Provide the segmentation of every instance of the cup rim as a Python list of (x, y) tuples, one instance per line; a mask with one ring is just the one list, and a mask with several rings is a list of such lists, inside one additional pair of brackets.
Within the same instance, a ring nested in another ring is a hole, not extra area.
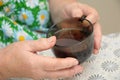
[[(90, 36), (88, 36), (84, 39), (81, 41), (79, 42), (82, 43), (85, 41), (94, 34), (94, 30), (92, 29), (94, 29), (93, 25), (88, 19), (84, 18), (85, 19), (81, 19), (84, 20), (88, 21), (91, 27), (92, 27), (91, 32), (89, 35)], [(74, 18), (68, 18), (70, 19), (66, 19), (61, 21), (57, 23), (52, 25), (47, 32), (46, 36), (47, 35), (46, 37), (48, 38), (49, 37), (48, 34), (52, 29), (53, 28), (58, 24), (66, 20), (72, 19)], [(76, 45), (75, 43), (74, 45)], [(60, 46), (59, 45), (59, 47), (60, 47)], [(63, 46), (62, 45), (62, 47), (63, 47)], [(68, 47), (69, 47), (69, 46), (68, 45)]]

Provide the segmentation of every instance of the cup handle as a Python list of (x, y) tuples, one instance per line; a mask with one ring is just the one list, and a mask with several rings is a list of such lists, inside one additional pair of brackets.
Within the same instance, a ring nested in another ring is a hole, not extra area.
[(84, 15), (78, 20), (82, 22), (83, 22), (84, 19), (85, 21), (86, 16)]

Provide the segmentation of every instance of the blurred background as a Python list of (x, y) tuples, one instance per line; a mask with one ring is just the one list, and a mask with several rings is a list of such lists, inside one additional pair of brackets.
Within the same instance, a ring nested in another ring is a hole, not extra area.
[(102, 27), (102, 32), (104, 35), (117, 32), (120, 32), (120, 0), (79, 0), (77, 1), (81, 1), (79, 2), (87, 4), (95, 8), (98, 12), (100, 16), (100, 23)]

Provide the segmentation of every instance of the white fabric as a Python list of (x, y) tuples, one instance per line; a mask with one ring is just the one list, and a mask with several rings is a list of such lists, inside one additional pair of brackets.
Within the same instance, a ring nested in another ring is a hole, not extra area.
[[(102, 44), (99, 54), (95, 55), (92, 55), (87, 61), (82, 64), (81, 64), (84, 68), (84, 69), (83, 73), (77, 75), (72, 78), (66, 79), (63, 80), (120, 80), (120, 33), (115, 33), (113, 34), (107, 35), (102, 37)], [(46, 51), (39, 53), (42, 54), (46, 56), (53, 56), (52, 51), (50, 50)], [(27, 79), (19, 79), (21, 80), (29, 80)], [(17, 80), (18, 80), (18, 79), (14, 79)], [(47, 80), (49, 80), (48, 78)], [(62, 80), (61, 78), (60, 80)]]

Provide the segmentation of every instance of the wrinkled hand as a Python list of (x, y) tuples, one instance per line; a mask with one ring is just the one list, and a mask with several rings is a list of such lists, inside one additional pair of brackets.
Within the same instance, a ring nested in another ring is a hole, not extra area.
[(80, 2), (73, 2), (75, 3), (68, 4), (62, 7), (60, 7), (62, 8), (58, 10), (60, 10), (58, 14), (59, 14), (59, 19), (57, 20), (55, 21), (62, 21), (60, 19), (62, 19), (74, 17), (80, 17), (84, 15), (88, 17), (85, 18), (88, 19), (91, 23), (92, 21), (92, 23), (94, 26), (94, 53), (98, 53), (98, 52), (100, 48), (102, 34), (101, 31), (101, 27), (98, 21), (99, 19), (99, 17), (97, 11), (93, 8), (87, 5), (79, 3)]
[(82, 67), (79, 65), (77, 60), (73, 58), (58, 58), (48, 57), (36, 54), (37, 51), (42, 51), (50, 48), (53, 47), (56, 41), (56, 36), (55, 38), (54, 36), (47, 39), (46, 38), (42, 38), (38, 40), (34, 41), (27, 41), (17, 42), (10, 45), (5, 48), (1, 49), (0, 52), (0, 80), (4, 80), (4, 78), (17, 77), (24, 77), (36, 79), (45, 78), (51, 78), (68, 77), (73, 76), (75, 74), (82, 71)]

